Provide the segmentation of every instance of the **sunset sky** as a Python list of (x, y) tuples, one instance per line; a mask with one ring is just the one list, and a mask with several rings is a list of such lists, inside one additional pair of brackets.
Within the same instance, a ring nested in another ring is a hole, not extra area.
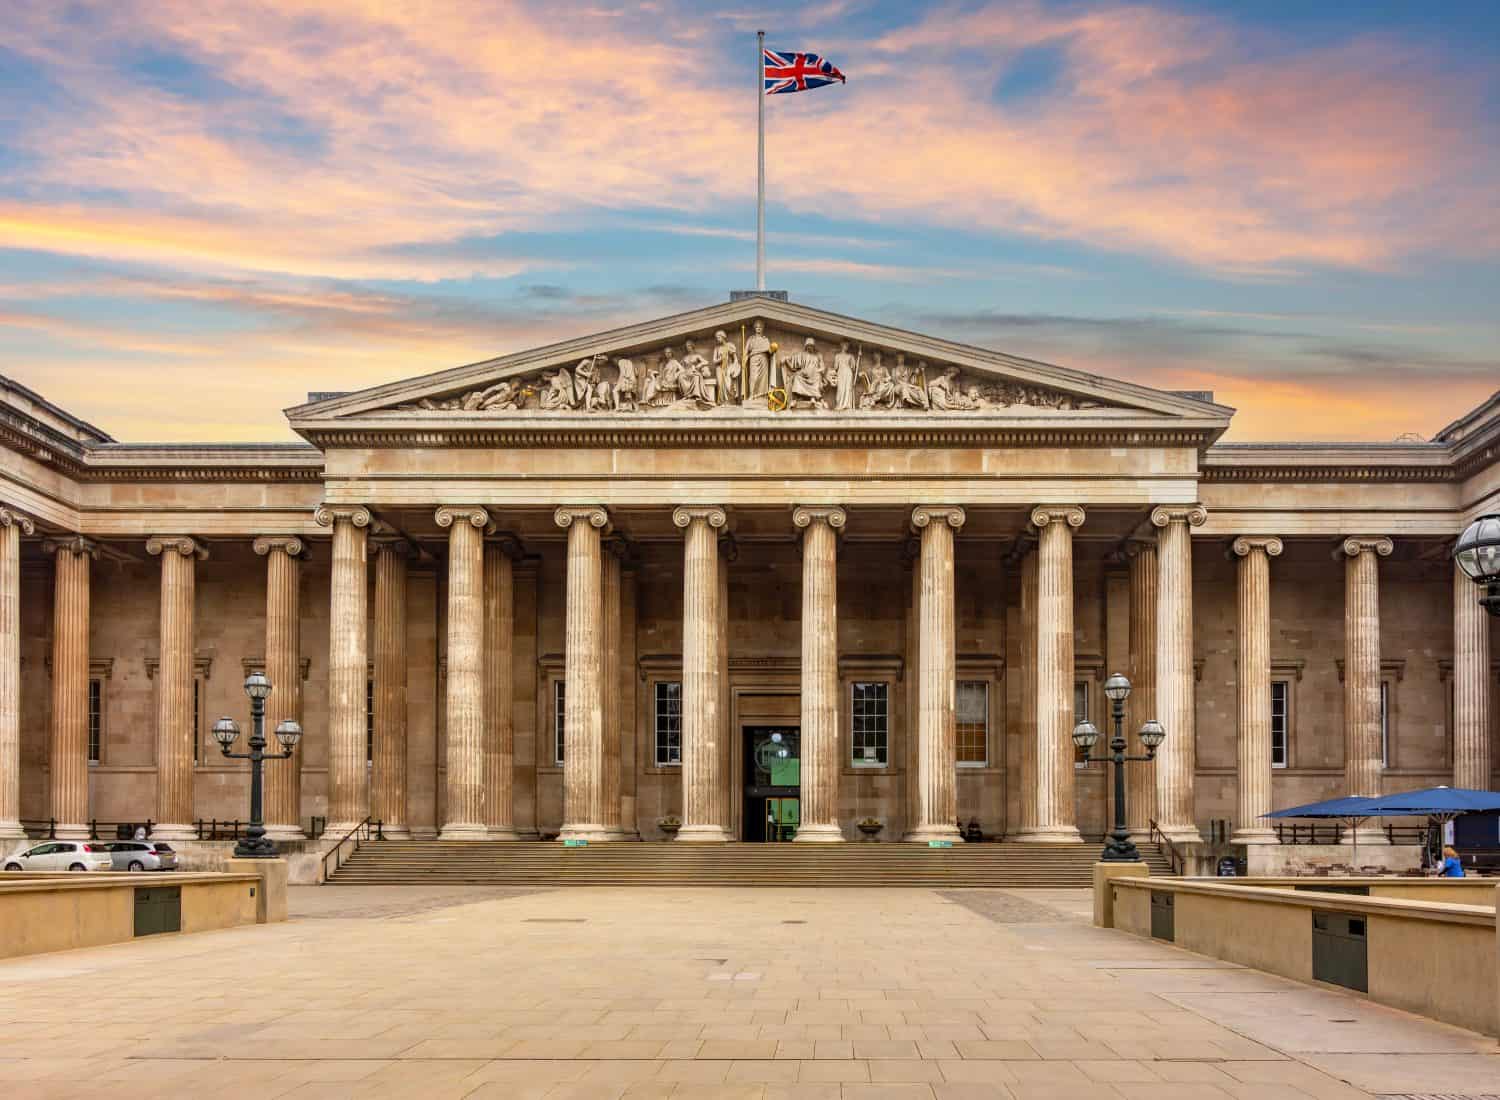
[(1208, 389), (1239, 410), (1230, 439), (1388, 439), (1432, 433), (1500, 387), (1500, 5), (1491, 0), (1237, 0), (1219, 3), (678, 3), (289, 0), (7, 0), (0, 28), (0, 371), (125, 441), (288, 439), (282, 410), (314, 391), (360, 388), (723, 300), (754, 280), (756, 28), (777, 48), (821, 51), (848, 74), (848, 85), (768, 100), (768, 281), (802, 303), (1162, 388)]

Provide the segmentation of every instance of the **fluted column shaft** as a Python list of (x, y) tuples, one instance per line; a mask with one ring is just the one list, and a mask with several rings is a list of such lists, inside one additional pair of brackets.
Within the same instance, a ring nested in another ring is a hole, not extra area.
[(733, 748), (738, 738), (732, 726), (732, 709), (729, 670), (730, 648), (729, 603), (729, 563), (737, 557), (737, 546), (733, 538), (720, 535), (717, 564), (718, 612), (717, 624), (719, 663), (718, 683), (719, 695), (719, 724), (718, 741), (720, 748), (719, 798), (722, 824), (728, 839), (734, 839), (736, 835), (734, 799), (730, 787), (733, 770)]
[(484, 636), (483, 533), (490, 520), (484, 509), (442, 507), (435, 513), (438, 525), (449, 528), (448, 575), (446, 719), (446, 801), (440, 840), (481, 840), (486, 838), (484, 802), (485, 790)]
[(1389, 556), (1393, 548), (1391, 540), (1381, 537), (1351, 537), (1343, 541), (1338, 552), (1345, 560), (1345, 785), (1348, 796), (1380, 796), (1383, 766), (1380, 721), (1381, 650), (1380, 633), (1378, 556)]
[[(300, 570), (305, 547), (301, 539), (294, 536), (270, 536), (254, 539), (253, 550), (267, 559), (266, 584), (265, 674), (273, 688), (266, 700), (265, 724), (268, 737), (272, 737), (277, 726), (285, 719), (301, 723), (302, 686), (300, 644)], [(263, 768), (263, 810), (267, 834), (278, 840), (296, 840), (305, 838), (301, 826), (301, 769), (305, 748), (299, 748), (289, 759)]]
[(31, 518), (11, 509), (0, 507), (0, 840), (21, 838), (26, 835), (19, 822), (20, 805), (20, 542), (22, 533), (33, 534), (35, 529)]
[(838, 822), (839, 783), (841, 768), (839, 756), (839, 694), (837, 623), (837, 531), (846, 525), (846, 513), (838, 507), (798, 507), (793, 514), (794, 524), (803, 529), (802, 562), (800, 824), (794, 839), (800, 842), (839, 842), (844, 840)]
[(369, 772), (366, 755), (366, 703), (368, 664), (367, 530), (373, 518), (363, 507), (321, 506), (314, 515), (318, 524), (332, 528), (330, 579), (329, 665), (328, 832), (340, 837), (369, 816)]
[(602, 594), (601, 530), (608, 524), (608, 513), (600, 506), (558, 508), (554, 520), (568, 532), (565, 643), (564, 813), (560, 839), (598, 841), (610, 839), (603, 826), (603, 723), (601, 638), (603, 629)]
[[(1127, 737), (1130, 755), (1141, 756), (1145, 750), (1138, 737), (1143, 722), (1159, 719), (1157, 708), (1156, 632), (1158, 569), (1156, 546), (1151, 542), (1137, 541), (1129, 544), (1130, 634), (1129, 674), (1133, 690), (1127, 700)], [(1132, 834), (1145, 838), (1156, 813), (1155, 763), (1136, 762), (1127, 765), (1127, 824)]]
[(1039, 533), (1037, 560), (1036, 709), (1036, 824), (1021, 839), (1042, 842), (1080, 842), (1076, 822), (1073, 746), (1074, 619), (1072, 531), (1084, 522), (1084, 510), (1075, 506), (1044, 506), (1034, 509), (1031, 518)]
[(46, 548), (55, 555), (55, 586), (53, 624), (52, 705), (49, 760), (50, 816), (56, 821), (56, 836), (61, 839), (85, 839), (88, 835), (89, 804), (88, 749), (88, 705), (90, 593), (90, 560), (97, 555), (97, 545), (80, 537), (47, 541)]
[(1238, 559), (1238, 731), (1237, 816), (1234, 843), (1277, 843), (1276, 833), (1263, 816), (1272, 810), (1271, 675), (1270, 644), (1270, 558), (1283, 552), (1281, 540), (1273, 537), (1239, 537), (1231, 546)]
[(188, 536), (150, 538), (146, 545), (148, 553), (161, 557), (159, 633), (160, 664), (157, 675), (156, 798), (154, 837), (166, 840), (196, 839), (196, 830), (192, 827), (194, 804), (194, 749), (193, 700), (195, 649), (195, 561), (207, 554)]
[(622, 741), (624, 734), (620, 702), (621, 656), (621, 597), (623, 540), (615, 535), (605, 541), (601, 562), (601, 679), (603, 695), (603, 752), (601, 772), (601, 824), (611, 837), (624, 837), (622, 822)]
[(954, 537), (967, 518), (961, 508), (946, 506), (924, 506), (914, 509), (911, 523), (920, 536), (919, 683), (917, 814), (915, 826), (905, 839), (916, 843), (958, 839), (956, 795), (956, 691)]
[(487, 543), (484, 550), (484, 659), (486, 740), (485, 745), (485, 790), (484, 819), (488, 838), (496, 840), (514, 840), (520, 838), (514, 827), (514, 580), (513, 557), (520, 549), (512, 538)]
[(1038, 556), (1034, 549), (1025, 552), (1020, 565), (1020, 778), (1018, 835), (1035, 834), (1039, 826), (1038, 808), (1039, 764), (1037, 716), (1038, 690), (1037, 667), (1038, 613)]
[(728, 839), (724, 826), (724, 803), (720, 675), (721, 671), (720, 651), (718, 534), (726, 521), (725, 510), (715, 507), (680, 507), (674, 511), (673, 520), (685, 533), (684, 560), (682, 730), (684, 820), (677, 837), (680, 842), (722, 842)]
[(1454, 698), (1453, 787), (1489, 790), (1492, 766), (1490, 744), (1491, 695), (1489, 618), (1478, 601), (1479, 589), (1455, 564), (1454, 569)]
[(371, 770), (371, 816), (382, 823), (383, 834), (399, 839), (409, 836), (407, 809), (407, 700), (408, 680), (406, 603), (410, 547), (404, 540), (380, 540), (375, 549), (374, 611), (372, 653), (374, 672), (373, 713), (373, 748)]
[(919, 735), (921, 709), (920, 656), (921, 601), (922, 581), (920, 539), (913, 536), (903, 547), (903, 557), (909, 573), (907, 601), (904, 613), (904, 651), (907, 715), (902, 757), (904, 822), (902, 835), (904, 839), (915, 831), (919, 819), (921, 798), (920, 794)]
[(1206, 521), (1206, 510), (1196, 506), (1162, 506), (1152, 512), (1151, 521), (1158, 529), (1157, 690), (1158, 719), (1166, 729), (1166, 739), (1156, 757), (1157, 809), (1161, 829), (1171, 840), (1192, 843), (1202, 842), (1195, 821), (1194, 793), (1195, 755), (1195, 705), (1194, 692), (1191, 528)]

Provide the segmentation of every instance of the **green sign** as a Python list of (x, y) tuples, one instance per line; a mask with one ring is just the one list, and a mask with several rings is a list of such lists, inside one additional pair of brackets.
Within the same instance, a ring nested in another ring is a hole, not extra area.
[(565, 839), (563, 842), (564, 847), (587, 847), (589, 842), (585, 839)]
[(930, 840), (928, 843), (928, 847), (933, 848), (952, 848), (953, 845), (951, 841), (945, 840)]

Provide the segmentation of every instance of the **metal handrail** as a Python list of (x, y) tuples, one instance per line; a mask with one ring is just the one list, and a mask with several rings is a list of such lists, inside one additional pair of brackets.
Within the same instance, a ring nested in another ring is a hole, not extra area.
[[(156, 823), (148, 818), (142, 821), (120, 821), (92, 819), (86, 822), (89, 840), (100, 840), (99, 830), (101, 826), (110, 827), (129, 826), (133, 830), (137, 826), (144, 827), (147, 838), (151, 835)], [(54, 817), (46, 819), (21, 819), (19, 823), (27, 830), (45, 831), (44, 839), (56, 839), (56, 830), (59, 823)]]
[(1151, 842), (1156, 844), (1166, 855), (1173, 874), (1182, 874), (1186, 865), (1186, 858), (1178, 849), (1176, 845), (1161, 829), (1155, 819), (1149, 819), (1149, 838)]
[[(1343, 842), (1344, 828), (1342, 824), (1321, 825), (1312, 823), (1304, 824), (1277, 822), (1275, 829), (1279, 843), (1296, 845), (1301, 844), (1315, 845), (1328, 843), (1339, 844)], [(1327, 829), (1332, 831), (1332, 840), (1326, 840)]]
[[(339, 868), (344, 860), (343, 848), (353, 839), (353, 847), (349, 854), (356, 852), (363, 841), (370, 839), (372, 827), (377, 840), (384, 840), (382, 820), (372, 821), (371, 817), (367, 817), (356, 825), (330, 849), (323, 855), (323, 881), (327, 881)], [(329, 860), (333, 859), (333, 867), (329, 867)]]

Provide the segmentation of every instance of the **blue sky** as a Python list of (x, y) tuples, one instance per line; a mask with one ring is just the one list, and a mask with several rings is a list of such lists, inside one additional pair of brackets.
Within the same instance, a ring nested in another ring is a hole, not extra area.
[(715, 301), (753, 282), (755, 29), (774, 47), (822, 51), (849, 75), (848, 85), (768, 100), (769, 281), (805, 303), (1156, 386), (1210, 390), (1240, 410), (1231, 438), (1387, 438), (1434, 431), (1500, 386), (1500, 5), (1472, 3), (860, 3), (730, 5), (470, 2), (425, 7), (351, 2), (123, 2), (105, 6), (16, 1), (0, 37), (0, 370), (124, 439), (275, 439), (287, 436), (280, 410), (312, 390), (354, 389)]

